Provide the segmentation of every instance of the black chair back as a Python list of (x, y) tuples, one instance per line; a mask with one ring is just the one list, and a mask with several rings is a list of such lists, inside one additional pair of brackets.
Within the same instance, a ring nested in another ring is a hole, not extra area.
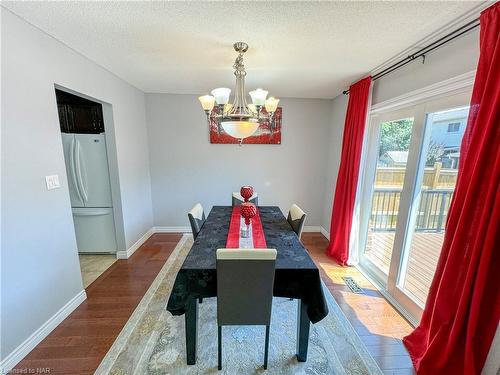
[(270, 322), (274, 281), (276, 250), (272, 249), (218, 249), (217, 254), (217, 316), (219, 325), (266, 325)]
[(222, 370), (222, 325), (266, 325), (264, 360), (264, 369), (267, 369), (269, 342), (269, 334), (271, 315), (276, 257), (277, 253), (275, 249), (218, 249), (216, 254), (217, 286), (217, 310), (218, 332), (218, 368)]
[(190, 223), (191, 227), (193, 236), (196, 239), (205, 221), (206, 220), (204, 211), (202, 206), (199, 202), (188, 212), (188, 216)]

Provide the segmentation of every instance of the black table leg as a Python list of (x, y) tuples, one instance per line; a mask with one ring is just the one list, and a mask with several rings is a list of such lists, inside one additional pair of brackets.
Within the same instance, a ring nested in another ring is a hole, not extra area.
[(305, 362), (307, 359), (307, 355), (309, 339), (310, 320), (307, 314), (307, 308), (300, 298), (298, 301), (297, 327), (297, 360), (300, 362)]
[(190, 365), (194, 365), (196, 362), (197, 340), (198, 312), (198, 299), (194, 298), (190, 298), (188, 304), (185, 315), (186, 344), (187, 364)]

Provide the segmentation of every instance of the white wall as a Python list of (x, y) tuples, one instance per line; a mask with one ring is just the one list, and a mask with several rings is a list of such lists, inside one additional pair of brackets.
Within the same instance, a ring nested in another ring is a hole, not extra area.
[(467, 73), (476, 69), (479, 56), (479, 30), (475, 29), (474, 31), (443, 46), (427, 55), (424, 64), (419, 60), (409, 64), (404, 67), (385, 76), (374, 82), (372, 104), (376, 104), (424, 87)]
[(206, 118), (195, 95), (146, 94), (146, 107), (148, 126), (154, 218), (155, 226), (188, 226), (187, 212), (198, 201), (202, 203), (207, 213), (213, 205), (230, 205), (232, 192), (247, 184), (253, 185), (259, 196), (259, 204), (280, 206), (285, 215), (292, 203), (296, 203), (308, 213), (306, 225), (320, 225), (323, 212), (323, 200), (325, 184), (326, 150), (331, 108), (331, 100), (282, 99), (283, 117), (282, 145), (222, 145), (209, 143)]
[(330, 225), (333, 201), (333, 198), (335, 191), (337, 176), (340, 163), (345, 116), (347, 108), (348, 97), (345, 95), (338, 95), (331, 103), (331, 110), (330, 125), (328, 137), (326, 179), (325, 193), (323, 200), (324, 204), (323, 209), (321, 224), (326, 231), (330, 232)]
[[(2, 180), (1, 204), (2, 208), (1, 291), (1, 358), (3, 359), (83, 289), (80, 273), (65, 168), (54, 88), (56, 84), (112, 104), (114, 121), (126, 245), (130, 246), (152, 226), (152, 217), (147, 137), (144, 107), (144, 94), (97, 65), (6, 10), (1, 10), (2, 71), (2, 148), (1, 152)], [(58, 173), (62, 185), (61, 189), (46, 191), (44, 176)]]
[[(382, 102), (424, 87), (467, 73), (476, 69), (479, 52), (479, 34), (478, 29), (436, 50), (426, 56), (425, 65), (420, 61), (416, 61), (375, 81), (373, 87), (372, 104), (377, 104)], [(333, 99), (333, 114), (331, 134), (329, 143), (330, 149), (329, 161), (327, 167), (328, 174), (325, 191), (325, 202), (327, 202), (322, 222), (324, 228), (329, 231), (331, 215), (331, 210), (342, 144), (342, 131), (344, 123), (348, 100), (347, 96), (342, 94)]]

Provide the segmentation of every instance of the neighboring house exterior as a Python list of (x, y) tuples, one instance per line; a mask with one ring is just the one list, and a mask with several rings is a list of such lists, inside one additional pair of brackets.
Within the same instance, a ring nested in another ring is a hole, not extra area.
[(466, 108), (434, 114), (432, 123), (431, 140), (438, 144), (442, 144), (445, 150), (458, 150), (466, 127), (469, 109)]
[(407, 162), (408, 156), (408, 151), (387, 151), (380, 159), (380, 166), (389, 167), (405, 167)]
[(456, 169), (458, 166), (459, 152), (462, 138), (466, 128), (469, 110), (469, 107), (437, 113), (432, 118), (431, 142), (442, 146), (444, 150), (444, 154), (440, 159), (443, 168), (447, 168)]

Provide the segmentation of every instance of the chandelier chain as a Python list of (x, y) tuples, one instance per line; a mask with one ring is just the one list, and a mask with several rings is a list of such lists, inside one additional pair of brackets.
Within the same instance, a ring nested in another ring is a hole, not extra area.
[(239, 76), (245, 76), (246, 74), (245, 67), (243, 61), (243, 52), (239, 52), (238, 57), (237, 57), (233, 66), (233, 67), (235, 70), (234, 74), (238, 77)]

